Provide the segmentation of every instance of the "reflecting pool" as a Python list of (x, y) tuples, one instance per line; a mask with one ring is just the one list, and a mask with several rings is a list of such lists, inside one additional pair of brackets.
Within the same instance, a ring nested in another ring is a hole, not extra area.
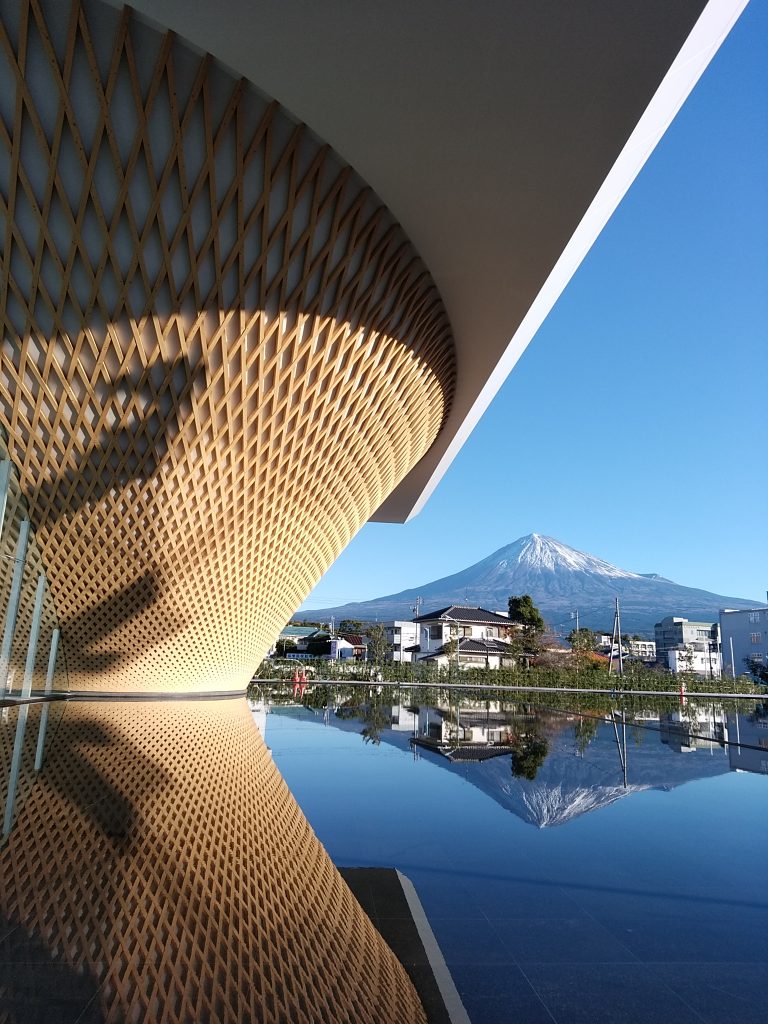
[(435, 698), (434, 705), (396, 703), (367, 691), (365, 697), (329, 700), (327, 708), (271, 707), (261, 722), (276, 763), (323, 843), (339, 866), (395, 866), (413, 881), (473, 1024), (603, 1022), (762, 1024), (768, 1019), (768, 716), (764, 705), (730, 712), (727, 707), (585, 715), (570, 710), (474, 701), (456, 711)]

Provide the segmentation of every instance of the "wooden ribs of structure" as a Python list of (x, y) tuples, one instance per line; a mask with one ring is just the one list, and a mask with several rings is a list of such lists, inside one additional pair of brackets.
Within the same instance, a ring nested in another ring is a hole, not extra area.
[(454, 384), (454, 354), (447, 317), (426, 269), (388, 212), (352, 170), (271, 102), (180, 42), (103, 5), (23, 2), (6, 18), (0, 52), (0, 146), (4, 151), (0, 206), (5, 223), (0, 284), (3, 343), (0, 412), (56, 600), (73, 687), (229, 689), (244, 685), (277, 633), (348, 541), (428, 448), (444, 419)]
[(77, 1020), (92, 1002), (90, 1019), (108, 1022), (233, 1021), (303, 1024), (376, 1023), (415, 1024), (424, 1020), (418, 997), (403, 970), (364, 914), (294, 802), (242, 701), (78, 705), (66, 709), (51, 745), (44, 772), (24, 804), (24, 818), (0, 858), (0, 1021)]
[[(97, 691), (228, 691), (242, 689), (279, 630), (343, 547), (429, 447), (446, 417), (454, 387), (455, 357), (447, 316), (427, 271), (390, 213), (347, 165), (273, 102), (185, 44), (95, 0), (1, 0), (0, 5), (0, 315), (3, 319), (0, 427), (16, 471), (11, 520), (1, 542), (12, 549), (22, 513), (32, 522), (35, 568), (48, 576), (44, 637), (61, 626), (60, 674), (69, 688)], [(99, 1021), (419, 1022), (424, 1015), (409, 979), (359, 908), (281, 781), (241, 700), (209, 702), (70, 705), (57, 719), (42, 772), (34, 779), (26, 748), (18, 815), (0, 859), (0, 941), (17, 970), (0, 972), (0, 1021), (35, 1018), (37, 999), (81, 1001)], [(25, 585), (17, 632), (23, 635), (31, 616), (30, 589)]]

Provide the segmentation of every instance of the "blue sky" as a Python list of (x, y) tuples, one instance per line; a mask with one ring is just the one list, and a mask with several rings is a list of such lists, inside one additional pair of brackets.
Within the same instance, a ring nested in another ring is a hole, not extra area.
[(657, 572), (680, 583), (728, 595), (764, 600), (768, 583), (768, 139), (768, 0), (752, 0), (611, 220), (421, 514), (407, 525), (367, 524), (311, 593), (304, 607), (314, 608), (385, 595), (455, 572), (526, 533), (540, 532), (636, 572)]

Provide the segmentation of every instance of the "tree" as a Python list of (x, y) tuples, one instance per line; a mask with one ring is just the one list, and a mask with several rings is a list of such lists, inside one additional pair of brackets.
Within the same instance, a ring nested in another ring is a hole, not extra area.
[(509, 638), (512, 655), (518, 658), (534, 656), (541, 650), (541, 640), (546, 630), (546, 624), (539, 610), (533, 603), (531, 596), (526, 594), (521, 596), (510, 596), (508, 603), (510, 622), (512, 626)]
[(391, 727), (391, 706), (385, 706), (380, 702), (380, 698), (376, 697), (366, 708), (362, 718), (365, 724), (361, 732), (364, 744), (371, 743), (378, 746), (381, 741), (381, 732)]
[(521, 596), (510, 596), (508, 600), (509, 617), (511, 622), (521, 625), (537, 633), (543, 633), (546, 627), (544, 619), (539, 610), (534, 604), (530, 595), (526, 594)]
[(275, 645), (275, 649), (277, 654), (284, 657), (291, 652), (295, 652), (297, 648), (296, 642), (291, 638), (280, 638)]
[(585, 654), (594, 651), (596, 646), (596, 634), (590, 629), (582, 627), (580, 629), (571, 631), (567, 637), (568, 642), (570, 643), (573, 651), (578, 654)]
[(762, 660), (762, 658), (753, 655), (743, 659), (745, 665), (748, 671), (761, 682), (768, 685), (768, 668)]
[(514, 744), (511, 761), (511, 769), (513, 776), (534, 780), (548, 753), (548, 742), (537, 733), (533, 733), (517, 738)]
[(579, 753), (583, 754), (586, 748), (593, 739), (597, 736), (599, 720), (595, 717), (587, 716), (580, 716), (575, 726), (575, 736), (577, 743)]
[(342, 619), (339, 623), (338, 632), (342, 634), (348, 633), (357, 634), (364, 633), (366, 624), (362, 620), (352, 619)]
[(443, 653), (447, 656), (448, 662), (447, 666), (449, 677), (459, 668), (460, 630), (458, 623), (454, 621), (449, 623), (449, 639), (443, 646)]
[(678, 652), (678, 664), (682, 666), (682, 670), (683, 674), (690, 675), (694, 675), (695, 655), (693, 644), (688, 644)]
[(367, 634), (368, 640), (368, 660), (372, 662), (376, 665), (382, 665), (386, 660), (391, 647), (387, 640), (386, 632), (383, 625), (377, 623), (369, 627)]

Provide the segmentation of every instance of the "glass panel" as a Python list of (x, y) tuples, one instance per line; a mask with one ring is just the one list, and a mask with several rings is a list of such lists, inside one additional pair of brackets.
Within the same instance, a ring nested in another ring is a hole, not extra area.
[[(35, 762), (40, 744), (40, 766), (44, 766), (44, 740), (40, 743), (40, 727), (43, 722), (46, 736), (55, 729), (63, 710), (62, 702), (48, 705), (16, 703), (24, 698), (67, 689), (65, 661), (58, 639), (58, 622), (52, 594), (45, 575), (43, 557), (29, 524), (27, 506), (14, 465), (9, 462), (4, 439), (0, 433), (0, 509), (4, 512), (0, 537), (0, 807), (1, 837), (6, 838), (36, 779)], [(56, 651), (55, 659), (51, 658), (52, 646)]]

